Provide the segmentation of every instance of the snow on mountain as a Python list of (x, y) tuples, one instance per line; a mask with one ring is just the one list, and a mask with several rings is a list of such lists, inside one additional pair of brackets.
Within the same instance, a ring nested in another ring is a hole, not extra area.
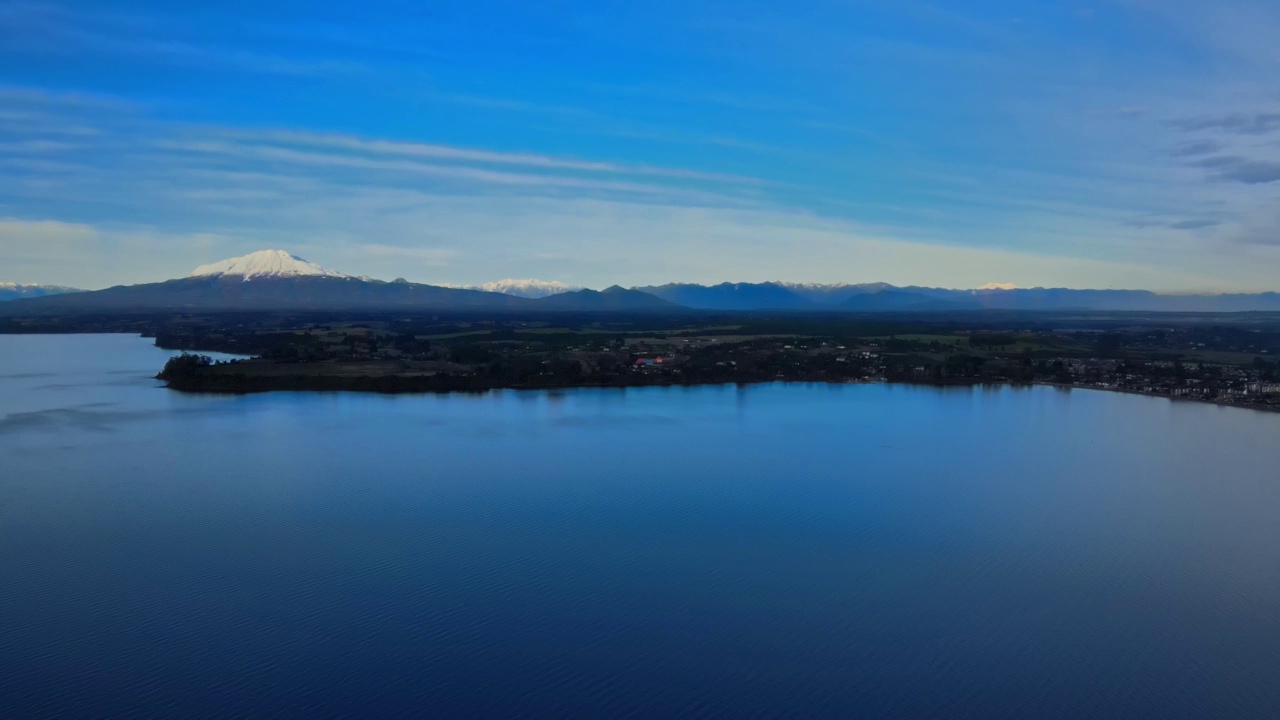
[(81, 292), (79, 289), (54, 285), (26, 284), (11, 282), (0, 282), (0, 301), (43, 296)]
[(56, 291), (67, 292), (78, 292), (79, 290), (63, 286), (53, 285), (47, 285), (35, 283), (30, 283), (0, 282), (0, 290), (9, 290), (13, 291), (34, 290)]
[(201, 266), (192, 271), (189, 277), (242, 277), (245, 282), (255, 278), (315, 276), (325, 277), (346, 278), (351, 276), (328, 269), (281, 250), (266, 250)]
[(774, 284), (794, 290), (823, 291), (838, 291), (850, 289), (859, 289), (871, 291), (883, 290), (892, 287), (886, 283), (852, 283), (840, 282), (830, 283), (808, 282), (791, 282), (779, 281)]
[(851, 284), (842, 282), (833, 283), (803, 282), (775, 281), (774, 284), (791, 289), (823, 290), (843, 288), (851, 286)]
[(776, 284), (809, 301), (821, 305), (832, 305), (844, 302), (850, 298), (861, 294), (882, 292), (893, 287), (884, 283), (816, 283), (780, 282)]
[(1016, 284), (1010, 283), (1005, 283), (991, 282), (978, 287), (976, 290), (984, 291), (987, 290), (1012, 290), (1021, 289)]
[(504, 279), (467, 288), (490, 292), (494, 292), (526, 298), (540, 298), (578, 290), (582, 289), (557, 281), (547, 281), (535, 279)]

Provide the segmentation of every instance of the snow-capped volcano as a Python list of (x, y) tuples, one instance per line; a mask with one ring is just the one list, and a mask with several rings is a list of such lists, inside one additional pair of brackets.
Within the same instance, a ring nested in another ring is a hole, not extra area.
[(246, 281), (256, 278), (316, 276), (323, 277), (346, 278), (350, 276), (323, 267), (281, 250), (264, 250), (198, 267), (192, 271), (189, 277), (241, 277)]

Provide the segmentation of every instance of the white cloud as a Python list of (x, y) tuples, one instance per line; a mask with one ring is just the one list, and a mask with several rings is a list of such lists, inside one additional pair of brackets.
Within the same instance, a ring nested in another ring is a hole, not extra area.
[(42, 249), (57, 249), (80, 248), (97, 239), (97, 232), (91, 225), (50, 220), (26, 220), (11, 217), (0, 219), (0, 246), (7, 250), (30, 252)]
[(185, 267), (193, 253), (224, 243), (226, 239), (209, 233), (171, 233), (144, 226), (117, 226), (101, 227), (94, 224), (8, 217), (0, 220), (0, 275), (17, 278), (11, 281), (59, 284), (90, 289), (116, 284), (156, 281), (183, 275), (180, 268)]

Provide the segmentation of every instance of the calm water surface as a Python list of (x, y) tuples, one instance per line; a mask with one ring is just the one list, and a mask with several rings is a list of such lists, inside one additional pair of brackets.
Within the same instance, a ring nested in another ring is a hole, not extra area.
[(1280, 718), (1280, 415), (1088, 391), (788, 385), (379, 397), (352, 394), (180, 395), (149, 379), (168, 354), (129, 336), (0, 336), (0, 717), (257, 717), (420, 716), (450, 718)]

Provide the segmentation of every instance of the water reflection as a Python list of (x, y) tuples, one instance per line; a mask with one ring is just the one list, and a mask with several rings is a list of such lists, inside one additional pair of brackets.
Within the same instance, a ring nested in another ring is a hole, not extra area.
[(1280, 524), (1279, 415), (1115, 394), (1045, 388), (780, 385), (435, 395), (271, 394), (237, 397), (177, 395), (149, 379), (167, 355), (140, 339), (118, 336), (0, 337), (0, 618), (0, 714), (7, 716), (286, 716), (304, 704), (321, 716), (434, 714), (443, 717), (1279, 717)]

